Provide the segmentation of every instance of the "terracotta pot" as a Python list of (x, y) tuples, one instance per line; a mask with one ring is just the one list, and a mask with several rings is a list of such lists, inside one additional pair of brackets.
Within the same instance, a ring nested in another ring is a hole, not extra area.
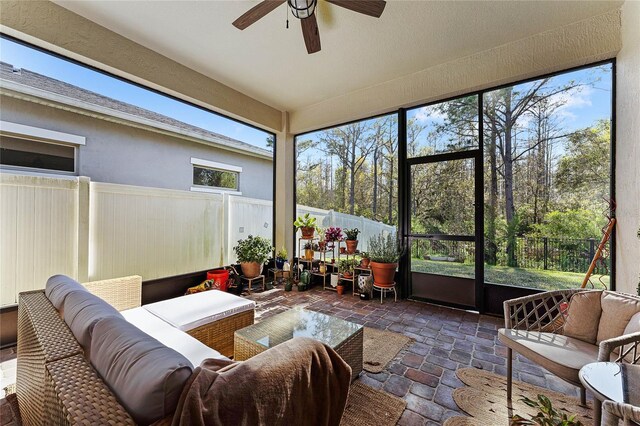
[(358, 243), (358, 240), (346, 240), (346, 252), (350, 254), (354, 254), (356, 251)]
[(325, 251), (327, 246), (327, 245), (326, 241), (321, 241), (318, 243), (320, 251)]
[(370, 259), (368, 258), (363, 258), (362, 260), (361, 258), (360, 266), (363, 268), (368, 268), (370, 264)]
[(381, 287), (392, 287), (394, 283), (395, 272), (398, 264), (396, 263), (380, 263), (371, 261), (370, 266), (373, 276), (375, 285)]
[(340, 247), (340, 252), (341, 254), (345, 254), (346, 252), (346, 248), (344, 247)]
[(261, 272), (262, 266), (262, 265), (257, 262), (241, 262), (241, 267), (243, 275), (247, 278), (253, 278), (259, 276)]
[(343, 273), (343, 278), (350, 279), (354, 278), (353, 277), (353, 274), (351, 273)]
[(336, 289), (338, 294), (338, 295), (342, 295), (344, 291), (344, 286), (342, 285), (338, 285)]
[(314, 236), (315, 232), (315, 228), (313, 227), (303, 227), (299, 229), (301, 229), (302, 237), (304, 239), (312, 239)]

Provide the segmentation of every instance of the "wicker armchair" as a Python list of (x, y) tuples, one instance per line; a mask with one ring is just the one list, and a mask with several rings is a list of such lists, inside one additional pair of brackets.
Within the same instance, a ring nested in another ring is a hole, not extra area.
[(621, 419), (622, 421), (622, 425), (627, 426), (635, 425), (640, 423), (640, 408), (630, 405), (631, 404), (618, 403), (611, 401), (605, 401), (602, 405), (602, 426), (619, 426)]
[[(511, 401), (512, 391), (512, 359), (514, 350), (545, 368), (557, 376), (579, 388), (582, 404), (586, 405), (585, 389), (578, 378), (580, 368), (590, 362), (604, 361), (640, 363), (640, 355), (638, 348), (640, 341), (640, 332), (602, 341), (598, 346), (569, 337), (564, 336), (565, 315), (561, 307), (564, 303), (568, 304), (573, 295), (584, 290), (580, 289), (551, 291), (510, 300), (504, 302), (505, 328), (499, 330), (499, 338), (507, 347), (507, 397)], [(594, 419), (600, 420), (600, 401), (594, 400)], [(632, 300), (640, 300), (637, 296), (621, 295)], [(527, 341), (536, 343), (527, 345)], [(519, 344), (518, 339), (526, 344)]]

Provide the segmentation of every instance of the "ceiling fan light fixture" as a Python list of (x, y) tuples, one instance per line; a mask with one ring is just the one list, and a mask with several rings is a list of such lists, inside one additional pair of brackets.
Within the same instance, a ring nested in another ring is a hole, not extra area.
[(315, 10), (317, 4), (317, 0), (287, 0), (289, 6), (294, 17), (299, 19), (303, 19), (307, 18), (313, 14)]

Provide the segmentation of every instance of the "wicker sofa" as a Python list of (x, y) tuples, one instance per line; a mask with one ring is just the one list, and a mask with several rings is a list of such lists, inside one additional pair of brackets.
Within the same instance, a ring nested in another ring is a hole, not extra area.
[[(579, 370), (588, 363), (600, 361), (626, 362), (635, 364), (640, 363), (640, 297), (611, 291), (600, 291), (577, 289), (546, 292), (511, 300), (504, 301), (505, 328), (499, 329), (499, 340), (508, 347), (507, 364), (507, 397), (511, 401), (512, 383), (512, 352), (516, 351), (571, 384), (579, 387), (582, 405), (586, 404), (585, 390), (578, 377)], [(599, 401), (594, 400), (594, 417), (599, 425), (601, 405)]]
[[(154, 323), (147, 323), (138, 327), (127, 321), (123, 315), (95, 294), (107, 299), (117, 308), (125, 308), (124, 312), (140, 309), (140, 277), (128, 277), (81, 285), (74, 282), (75, 290), (68, 292), (61, 309), (59, 295), (44, 290), (20, 293), (18, 319), (17, 376), (16, 391), (23, 423), (27, 425), (60, 424), (119, 424), (170, 424), (177, 404), (170, 405), (165, 394), (160, 395), (161, 415), (152, 412), (152, 421), (141, 421), (140, 412), (130, 411), (131, 400), (122, 395), (123, 382), (134, 399), (138, 399), (138, 406), (149, 404), (153, 407), (153, 398), (158, 399), (158, 395), (145, 396), (146, 387), (145, 381), (157, 383), (153, 391), (166, 392), (167, 384), (172, 380), (175, 403), (187, 384), (189, 375), (205, 359), (231, 363), (226, 357), (196, 340), (202, 333), (201, 326), (194, 337), (176, 329), (173, 334), (183, 334), (175, 348), (181, 349), (185, 341), (200, 349), (184, 355), (161, 342), (142, 330), (153, 332)], [(170, 378), (160, 383), (153, 369), (157, 359), (159, 364), (170, 362)], [(131, 346), (142, 346), (142, 350), (131, 356), (122, 345), (123, 336), (132, 333)], [(91, 301), (107, 305), (115, 314), (97, 319), (94, 311), (99, 310)], [(132, 359), (126, 373), (110, 371), (127, 356)], [(153, 354), (164, 351), (161, 356), (140, 362), (144, 355)], [(240, 326), (236, 318), (229, 323), (221, 323), (225, 330), (230, 324)], [(204, 338), (217, 338), (215, 333), (204, 333)], [(300, 376), (302, 372), (291, 369), (291, 375)], [(88, 343), (84, 340), (87, 335), (92, 340)], [(178, 359), (175, 368), (172, 363), (174, 358)], [(224, 345), (228, 337), (219, 340)], [(181, 376), (179, 381), (175, 379), (176, 373)], [(142, 372), (138, 365), (146, 365)], [(259, 364), (253, 367), (259, 372)], [(250, 315), (253, 324), (253, 310)], [(163, 327), (162, 335), (167, 333)]]

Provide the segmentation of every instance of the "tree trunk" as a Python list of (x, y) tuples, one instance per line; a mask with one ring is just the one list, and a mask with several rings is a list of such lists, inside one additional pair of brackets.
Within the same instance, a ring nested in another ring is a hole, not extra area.
[(350, 153), (350, 163), (349, 167), (350, 171), (349, 201), (349, 209), (350, 215), (354, 215), (355, 201), (355, 178), (356, 156), (356, 145), (357, 139), (351, 140)]
[(516, 232), (514, 196), (513, 179), (513, 167), (512, 132), (514, 125), (512, 121), (512, 110), (511, 101), (513, 88), (506, 89), (505, 102), (505, 123), (503, 159), (504, 167), (505, 195), (505, 217), (507, 224), (507, 266), (512, 267), (517, 267), (517, 260), (515, 255), (516, 245), (516, 241), (515, 236)]
[(487, 240), (485, 258), (487, 264), (492, 265), (497, 265), (496, 223), (497, 217), (498, 191), (497, 156), (496, 150), (497, 136), (498, 129), (496, 125), (495, 108), (495, 101), (491, 106), (490, 114), (492, 114), (490, 121), (491, 125), (490, 146), (489, 144), (490, 182), (489, 207), (487, 213), (488, 218), (487, 229)]
[(389, 186), (388, 209), (388, 223), (391, 224), (393, 223), (393, 198), (394, 184), (393, 180), (394, 172), (394, 159), (390, 156), (389, 166), (390, 170), (389, 175)]
[(374, 150), (373, 159), (373, 203), (372, 207), (373, 219), (377, 221), (378, 215), (377, 217), (378, 197), (378, 138), (376, 138), (376, 146)]

